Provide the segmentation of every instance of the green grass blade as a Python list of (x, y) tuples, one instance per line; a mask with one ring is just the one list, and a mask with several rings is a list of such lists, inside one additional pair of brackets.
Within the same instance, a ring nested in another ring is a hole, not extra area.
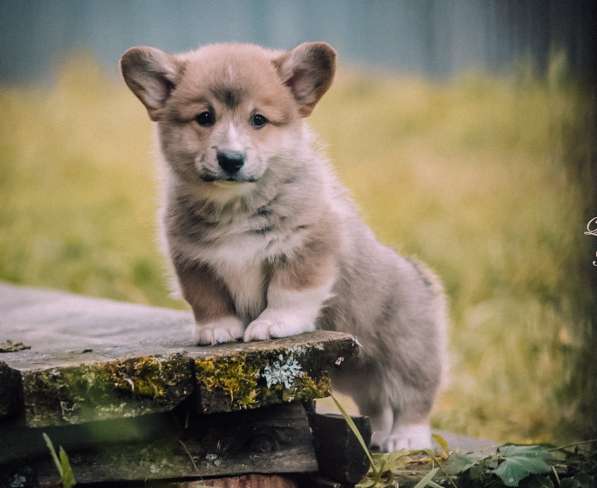
[(63, 488), (73, 488), (76, 484), (76, 480), (67, 454), (61, 445), (59, 451), (60, 462), (62, 469), (62, 478)]
[(331, 397), (338, 408), (342, 414), (348, 425), (357, 439), (369, 460), (370, 464), (372, 470), (377, 474), (378, 471), (374, 460), (369, 449), (360, 432), (354, 422), (350, 416), (332, 393)]
[(52, 442), (48, 435), (46, 433), (42, 433), (42, 435), (47, 446), (50, 452), (57, 470), (59, 474), (61, 479), (63, 478), (63, 472), (61, 464)]
[(446, 439), (442, 436), (438, 434), (434, 433), (432, 436), (433, 440), (439, 445), (443, 452), (444, 456), (449, 456), (449, 445)]
[(432, 481), (432, 479), (436, 474), (438, 472), (439, 468), (434, 468), (425, 475), (414, 487), (415, 488), (424, 488), (431, 485)]

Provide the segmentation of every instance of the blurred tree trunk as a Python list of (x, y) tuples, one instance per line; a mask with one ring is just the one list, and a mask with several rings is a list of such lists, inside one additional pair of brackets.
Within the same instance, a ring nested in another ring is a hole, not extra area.
[[(597, 268), (593, 264), (594, 260), (597, 264), (597, 237), (586, 236), (585, 252), (583, 253), (582, 274), (588, 288), (587, 296), (585, 307), (587, 322), (585, 326), (583, 339), (584, 347), (583, 354), (579, 355), (577, 369), (581, 379), (580, 390), (582, 401), (582, 414), (587, 416), (589, 430), (582, 434), (592, 438), (597, 437)], [(586, 197), (585, 216), (585, 223), (597, 215), (597, 193), (596, 189), (597, 179), (597, 78), (594, 71), (589, 89), (591, 102), (587, 115), (587, 139), (590, 143), (590, 149), (583, 173), (583, 184)], [(592, 49), (596, 49), (594, 40)]]
[[(586, 292), (577, 297), (579, 337), (581, 346), (579, 352), (573, 360), (573, 375), (570, 386), (571, 400), (578, 399), (578, 408), (576, 422), (576, 434), (584, 438), (597, 438), (597, 269), (592, 262), (597, 260), (597, 237), (583, 235), (582, 246), (579, 253), (578, 271), (584, 285)], [(576, 164), (576, 175), (584, 196), (583, 221), (585, 227), (589, 220), (597, 216), (597, 38), (595, 34), (597, 27), (597, 3), (591, 0), (585, 0), (580, 2), (572, 23), (581, 33), (581, 37), (576, 39), (582, 46), (584, 60), (582, 71), (577, 74), (587, 92), (589, 103), (584, 112), (582, 133), (568, 141), (569, 153), (575, 155), (572, 162)], [(586, 149), (579, 154), (576, 146), (586, 141)], [(579, 233), (585, 230), (581, 227)]]

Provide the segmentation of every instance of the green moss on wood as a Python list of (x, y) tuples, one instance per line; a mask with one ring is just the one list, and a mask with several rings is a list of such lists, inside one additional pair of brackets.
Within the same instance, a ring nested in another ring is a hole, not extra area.
[(297, 386), (297, 392), (296, 399), (302, 401), (308, 401), (317, 398), (321, 398), (329, 396), (331, 391), (331, 380), (328, 374), (326, 373), (317, 378), (314, 378), (306, 374), (301, 377)]
[(200, 392), (200, 409), (204, 412), (229, 411), (261, 407), (267, 405), (300, 400), (305, 401), (328, 396), (331, 388), (330, 377), (319, 361), (319, 349), (301, 347), (270, 351), (263, 353), (254, 353), (240, 354), (234, 357), (218, 357), (195, 360), (195, 376)]
[[(105, 353), (83, 356), (74, 352), (63, 352), (46, 360), (36, 351), (20, 351), (12, 353), (11, 360), (17, 364), (6, 364), (0, 373), (14, 381), (0, 381), (0, 392), (9, 391), (4, 395), (0, 395), (0, 416), (25, 411), (25, 420), (29, 426), (38, 427), (131, 417), (171, 410), (197, 390), (197, 411), (201, 413), (224, 412), (255, 408), (292, 401), (307, 401), (328, 395), (330, 390), (328, 370), (339, 366), (344, 358), (353, 356), (356, 346), (352, 338), (341, 334), (339, 339), (329, 332), (317, 332), (310, 336), (300, 336), (273, 341), (224, 345), (213, 348), (192, 348), (188, 351), (167, 354), (123, 355), (114, 359), (107, 359)], [(18, 399), (18, 403), (2, 401), (3, 398)], [(27, 357), (35, 358), (28, 365)], [(34, 368), (30, 364), (46, 365)], [(110, 348), (110, 354), (118, 353)], [(92, 362), (92, 357), (101, 359)]]
[(196, 378), (203, 388), (205, 394), (207, 392), (216, 394), (220, 392), (226, 396), (231, 409), (236, 410), (253, 407), (257, 401), (258, 383), (260, 370), (257, 364), (248, 364), (245, 355), (235, 357), (227, 357), (216, 360), (212, 358), (206, 359), (199, 359), (195, 361), (195, 372)]
[(77, 423), (87, 421), (133, 416), (162, 411), (172, 408), (190, 394), (193, 388), (192, 374), (189, 360), (181, 355), (173, 355), (168, 357), (145, 357), (120, 360), (103, 363), (93, 363), (67, 368), (53, 368), (28, 372), (23, 377), (23, 389), (27, 400), (25, 406), (28, 424), (33, 426), (60, 423)]

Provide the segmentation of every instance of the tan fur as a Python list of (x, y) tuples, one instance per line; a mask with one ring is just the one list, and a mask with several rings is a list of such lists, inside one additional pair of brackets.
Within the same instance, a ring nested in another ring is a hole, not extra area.
[(191, 305), (196, 321), (209, 321), (235, 314), (234, 304), (225, 286), (214, 272), (205, 264), (194, 266), (190, 266), (186, 264), (175, 267), (177, 274), (185, 300)]
[(296, 290), (320, 286), (327, 278), (336, 272), (336, 262), (335, 255), (339, 240), (337, 233), (333, 226), (333, 222), (327, 223), (328, 225), (324, 222), (318, 225), (309, 235), (301, 247), (294, 252), (291, 257), (285, 257), (273, 264), (275, 271), (272, 275), (272, 281), (277, 285), (285, 289)]
[[(285, 53), (245, 44), (217, 44), (174, 56), (149, 47), (133, 48), (125, 53), (121, 62), (125, 80), (156, 122), (164, 180), (162, 222), (165, 245), (174, 265), (183, 295), (194, 311), (200, 345), (224, 342), (243, 337), (245, 341), (287, 336), (321, 328), (353, 333), (362, 345), (361, 356), (334, 375), (334, 387), (353, 395), (362, 412), (372, 417), (375, 444), (384, 450), (430, 446), (428, 417), (444, 371), (446, 303), (438, 279), (420, 263), (400, 256), (378, 242), (365, 224), (325, 158), (318, 152), (313, 136), (304, 121), (333, 82), (336, 52), (326, 43), (305, 43)], [(223, 152), (242, 155), (242, 164), (232, 176), (220, 161)], [(213, 114), (213, 124), (199, 123), (198, 114)], [(255, 113), (268, 119), (264, 126), (255, 126)]]

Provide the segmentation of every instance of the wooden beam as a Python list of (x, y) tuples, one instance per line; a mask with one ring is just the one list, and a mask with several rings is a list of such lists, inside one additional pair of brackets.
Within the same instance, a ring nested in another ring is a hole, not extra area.
[[(332, 481), (350, 485), (358, 483), (365, 475), (369, 469), (370, 463), (364, 451), (342, 415), (334, 414), (323, 414), (311, 413), (310, 418), (310, 424), (313, 431), (316, 453), (319, 466), (319, 472), (322, 477)], [(368, 446), (371, 438), (371, 429), (368, 417), (357, 417), (351, 417)]]
[[(183, 409), (175, 414), (156, 414), (145, 425), (139, 424), (139, 419), (100, 422), (92, 424), (53, 428), (48, 434), (56, 447), (62, 444), (69, 456), (78, 483), (109, 483), (151, 480), (175, 480), (179, 481), (254, 473), (269, 474), (316, 472), (318, 468), (306, 412), (301, 404), (293, 403), (249, 411), (198, 416)], [(47, 429), (28, 429), (28, 443), (34, 444), (29, 453), (20, 452), (21, 459), (1, 464), (8, 468), (19, 466), (19, 473), (34, 473), (40, 484), (48, 486), (59, 481), (56, 469), (42, 440), (42, 433)], [(11, 446), (15, 445), (18, 431), (5, 441)], [(5, 480), (16, 474), (5, 472)], [(135, 427), (141, 429), (135, 439)]]

